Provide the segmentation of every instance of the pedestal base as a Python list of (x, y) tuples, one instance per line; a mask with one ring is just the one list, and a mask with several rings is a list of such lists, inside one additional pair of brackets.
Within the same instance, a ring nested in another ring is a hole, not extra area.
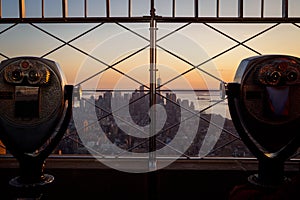
[(47, 184), (52, 183), (54, 180), (54, 176), (48, 174), (44, 174), (43, 176), (39, 182), (31, 183), (25, 183), (21, 181), (21, 177), (19, 176), (12, 179), (9, 182), (10, 185), (19, 188), (21, 188), (28, 189), (43, 186)]
[(276, 189), (281, 186), (281, 185), (286, 183), (290, 181), (290, 179), (286, 177), (283, 178), (283, 182), (279, 184), (280, 183), (270, 184), (271, 183), (266, 184), (262, 182), (259, 178), (258, 174), (254, 174), (248, 177), (248, 181), (252, 184), (260, 187), (272, 189)]

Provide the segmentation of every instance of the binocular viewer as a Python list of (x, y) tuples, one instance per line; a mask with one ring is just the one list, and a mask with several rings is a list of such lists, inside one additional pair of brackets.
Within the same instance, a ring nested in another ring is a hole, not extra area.
[(240, 64), (235, 75), (234, 82), (228, 83), (226, 91), (228, 98), (228, 105), (231, 116), (236, 129), (243, 141), (259, 162), (259, 174), (249, 177), (249, 181), (255, 184), (268, 187), (274, 187), (283, 183), (286, 179), (283, 175), (284, 165), (284, 161), (294, 154), (299, 147), (300, 113), (300, 59), (295, 57), (284, 55), (265, 55), (246, 58)]
[(0, 63), (0, 138), (10, 153), (18, 160), (20, 167), (20, 175), (10, 181), (10, 185), (23, 188), (33, 187), (39, 185), (43, 185), (52, 182), (54, 178), (52, 175), (44, 174), (43, 171), (45, 160), (58, 144), (68, 126), (72, 113), (72, 98), (73, 86), (67, 85), (65, 78), (59, 66), (56, 62), (42, 58), (30, 57), (19, 57), (5, 60)]

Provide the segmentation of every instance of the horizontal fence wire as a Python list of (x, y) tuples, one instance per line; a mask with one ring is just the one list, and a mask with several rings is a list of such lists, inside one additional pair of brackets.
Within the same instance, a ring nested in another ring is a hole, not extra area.
[[(48, 8), (46, 5), (45, 0), (40, 0), (40, 6), (37, 17), (26, 16), (27, 10), (28, 0), (19, 0), (14, 6), (14, 8), (19, 10), (13, 16), (4, 16), (3, 11), (7, 9), (8, 5), (3, 3), (4, 1), (0, 0), (0, 23), (29, 23), (60, 22), (58, 23), (73, 22), (81, 23), (110, 22), (146, 22), (153, 18), (154, 18), (159, 22), (192, 22), (221, 23), (232, 22), (242, 23), (253, 22), (251, 23), (260, 22), (278, 22), (285, 23), (283, 22), (296, 23), (300, 21), (300, 17), (294, 17), (289, 15), (289, 0), (281, 0), (280, 5), (281, 10), (277, 17), (270, 17), (266, 16), (266, 12), (268, 9), (264, 0), (260, 0), (259, 10), (260, 8), (260, 16), (249, 17), (245, 16), (244, 9), (245, 11), (245, 0), (236, 0), (234, 5), (236, 12), (235, 16), (222, 16), (222, 12), (225, 8), (224, 5), (224, 0), (210, 0), (215, 3), (215, 14), (208, 17), (202, 14), (200, 8), (205, 6), (203, 1), (199, 0), (190, 1), (185, 4), (192, 4), (193, 9), (184, 15), (180, 15), (176, 12), (181, 8), (178, 4), (179, 0), (173, 0), (167, 5), (171, 11), (171, 16), (162, 15), (158, 15), (154, 12), (133, 15), (133, 12), (138, 12), (133, 7), (137, 2), (133, 3), (132, 0), (128, 0), (122, 12), (126, 12), (127, 14), (120, 17), (111, 14), (114, 8), (112, 4), (112, 0), (98, 1), (104, 4), (100, 7), (105, 12), (98, 16), (90, 16), (90, 9), (97, 9), (87, 0), (75, 1), (82, 4), (82, 14), (78, 17), (70, 16), (69, 11), (73, 12), (74, 6), (71, 6), (70, 0), (61, 0), (61, 4), (53, 8)], [(46, 16), (46, 12), (50, 9), (61, 9), (60, 13), (60, 16)], [(153, 7), (155, 12), (155, 7), (159, 0), (148, 0), (145, 6)]]

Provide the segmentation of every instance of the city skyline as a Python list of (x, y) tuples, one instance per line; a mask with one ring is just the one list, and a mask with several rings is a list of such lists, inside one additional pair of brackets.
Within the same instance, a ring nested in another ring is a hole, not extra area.
[[(72, 143), (64, 142), (57, 148), (61, 150), (60, 154), (69, 153), (72, 148), (72, 153), (85, 153), (89, 152), (100, 156), (146, 156), (142, 153), (148, 152), (148, 140), (144, 139), (149, 137), (149, 129), (147, 132), (147, 126), (150, 122), (149, 113), (149, 101), (142, 85), (138, 90), (136, 90), (131, 93), (121, 93), (118, 91), (104, 91), (95, 96), (86, 97), (81, 100), (80, 106), (75, 107), (74, 124), (70, 125), (70, 129), (67, 133), (67, 137), (80, 137), (74, 138)], [(210, 125), (205, 120), (219, 121), (223, 121), (225, 130), (221, 135), (222, 139), (215, 147), (218, 149), (225, 141), (233, 139), (231, 137), (237, 134), (233, 125), (230, 119), (226, 119), (217, 113), (203, 112), (196, 108), (193, 102), (186, 99), (178, 98), (177, 93), (169, 92), (163, 97), (157, 94), (157, 103), (164, 107), (167, 114), (166, 120), (162, 115), (158, 115), (157, 124), (161, 121), (165, 121), (163, 127), (159, 128), (156, 135), (157, 139), (157, 156), (177, 156), (177, 149), (181, 154), (193, 157), (203, 156), (211, 151), (205, 151), (199, 147), (205, 146), (205, 138), (208, 137), (210, 142), (219, 140), (218, 131), (209, 132)], [(244, 146), (240, 140), (225, 148), (225, 151), (219, 150), (211, 152), (210, 156), (252, 156)], [(188, 149), (182, 150), (182, 145), (171, 144), (171, 142), (178, 133), (183, 141), (193, 139), (189, 142)], [(78, 144), (71, 148), (73, 142), (80, 139), (86, 148), (78, 148)], [(191, 126), (198, 124), (197, 132), (196, 136), (191, 137)], [(181, 125), (187, 123), (186, 129), (178, 128)], [(75, 130), (71, 130), (75, 127), (81, 127), (75, 135)], [(96, 118), (92, 117), (94, 112), (96, 113)], [(231, 134), (227, 134), (226, 131), (231, 131)], [(127, 107), (123, 105), (130, 103)], [(123, 110), (126, 111), (124, 116)]]

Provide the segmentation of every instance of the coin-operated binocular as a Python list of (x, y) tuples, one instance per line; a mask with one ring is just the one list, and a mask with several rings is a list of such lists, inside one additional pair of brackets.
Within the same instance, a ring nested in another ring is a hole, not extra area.
[(233, 83), (228, 83), (227, 88), (228, 103), (231, 116), (237, 131), (243, 141), (252, 153), (258, 158), (259, 164), (258, 173), (249, 177), (249, 181), (256, 185), (267, 187), (275, 187), (284, 183), (287, 179), (284, 175), (284, 162), (293, 155), (299, 146), (300, 130), (300, 59), (295, 57), (283, 55), (265, 55), (252, 57), (243, 60), (238, 67)]
[(53, 181), (54, 177), (43, 172), (45, 160), (55, 148), (61, 139), (67, 128), (72, 114), (72, 98), (73, 86), (65, 84), (65, 79), (58, 64), (50, 60), (32, 57), (18, 57), (5, 60), (0, 63), (0, 138), (8, 150), (19, 162), (20, 176), (11, 179), (10, 185), (20, 188), (29, 188), (37, 186), (42, 186)]

